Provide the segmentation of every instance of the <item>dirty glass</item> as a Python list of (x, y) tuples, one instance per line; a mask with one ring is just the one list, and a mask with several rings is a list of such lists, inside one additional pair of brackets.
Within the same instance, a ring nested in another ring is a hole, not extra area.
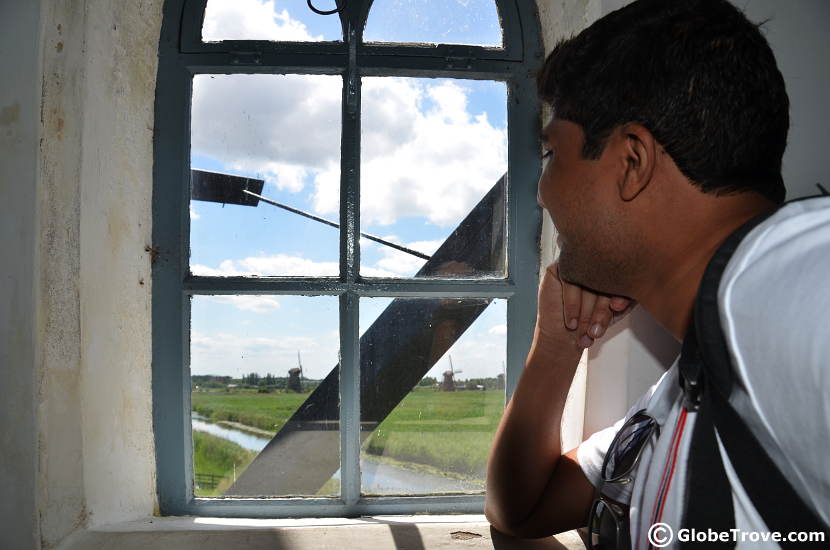
[(362, 495), (399, 495), (484, 492), (488, 451), (503, 411), (506, 346), (506, 299), (417, 298), (365, 298), (360, 301), (361, 431), (360, 469)]
[(337, 276), (339, 272), (339, 211), (341, 88), (341, 76), (301, 75), (210, 75), (195, 75), (193, 82), (191, 138), (190, 267), (193, 274), (212, 276)]
[(368, 77), (363, 79), (362, 93), (360, 218), (361, 222), (361, 275), (371, 277), (435, 277), (456, 278), (505, 277), (505, 183), (502, 178), (507, 168), (507, 97), (504, 83), (492, 81), (385, 77)]
[(502, 46), (503, 38), (498, 11), (494, 0), (374, 0), (364, 31), (364, 41), (371, 42), (431, 43), (478, 45), (485, 46)]
[[(299, 41), (303, 42), (320, 41), (342, 41), (342, 29), (338, 15), (320, 15), (313, 12), (308, 8), (306, 0), (208, 0), (202, 28), (202, 42), (217, 42), (227, 40)], [(336, 7), (335, 0), (314, 0), (313, 4), (321, 11), (330, 11)]]
[(191, 417), (193, 448), (194, 497), (246, 496), (338, 496), (340, 491), (339, 472), (340, 449), (338, 379), (338, 301), (336, 297), (307, 297), (260, 295), (201, 295), (192, 297), (190, 349)]

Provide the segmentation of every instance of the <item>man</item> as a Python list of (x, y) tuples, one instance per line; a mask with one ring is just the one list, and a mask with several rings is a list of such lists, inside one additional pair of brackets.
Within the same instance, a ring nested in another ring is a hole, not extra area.
[[(726, 0), (640, 0), (602, 18), (575, 37), (557, 44), (539, 75), (540, 96), (552, 106), (553, 118), (542, 130), (546, 162), (539, 183), (539, 202), (550, 214), (558, 232), (562, 253), (541, 280), (535, 335), (525, 367), (497, 431), (489, 459), (485, 515), (498, 531), (524, 538), (542, 537), (586, 525), (606, 451), (623, 422), (642, 408), (658, 422), (659, 430), (645, 442), (627, 483), (604, 483), (603, 493), (625, 506), (632, 548), (650, 548), (647, 530), (658, 521), (677, 528), (683, 509), (687, 458), (695, 413), (684, 409), (676, 362), (618, 423), (564, 453), (560, 446), (560, 424), (564, 402), (582, 351), (603, 335), (608, 325), (639, 303), (678, 340), (685, 338), (701, 276), (718, 246), (746, 220), (779, 207), (786, 197), (780, 169), (789, 125), (787, 94), (772, 52), (757, 26)], [(719, 287), (719, 309), (740, 384), (732, 404), (805, 503), (830, 524), (830, 481), (823, 452), (830, 438), (830, 412), (823, 398), (830, 388), (827, 312), (830, 308), (830, 198), (788, 203), (744, 238), (729, 264)], [(764, 531), (764, 524), (729, 467), (737, 528)]]

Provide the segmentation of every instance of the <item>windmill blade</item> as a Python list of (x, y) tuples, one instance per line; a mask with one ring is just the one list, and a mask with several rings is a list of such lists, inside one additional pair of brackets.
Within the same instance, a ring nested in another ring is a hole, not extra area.
[[(360, 442), (364, 440), (410, 392), (413, 386), (433, 367), (491, 303), (492, 298), (395, 298), (363, 334), (359, 340), (360, 406)], [(327, 375), (224, 495), (255, 496), (313, 495), (340, 467), (340, 427), (339, 423), (340, 367), (338, 363)], [(505, 201), (506, 175), (503, 175), (417, 273), (415, 277), (458, 277), (460, 265), (469, 273), (489, 272), (496, 266), (505, 266)]]

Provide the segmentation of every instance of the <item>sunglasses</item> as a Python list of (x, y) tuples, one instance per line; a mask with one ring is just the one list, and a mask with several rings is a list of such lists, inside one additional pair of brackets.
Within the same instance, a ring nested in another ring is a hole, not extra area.
[[(640, 457), (647, 441), (655, 434), (659, 435), (659, 424), (642, 409), (629, 418), (616, 434), (608, 449), (602, 466), (601, 475), (602, 484), (609, 483), (627, 484), (633, 480), (630, 476)], [(626, 550), (630, 548), (628, 521), (628, 507), (603, 496), (601, 484), (598, 494), (591, 507), (588, 523), (588, 550)]]

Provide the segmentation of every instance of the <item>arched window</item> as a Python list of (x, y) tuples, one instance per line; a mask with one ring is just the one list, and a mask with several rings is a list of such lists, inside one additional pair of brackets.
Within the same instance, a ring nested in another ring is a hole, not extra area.
[(540, 213), (536, 203), (539, 113), (533, 74), (542, 56), (535, 5), (517, 0), (428, 1), (360, 0), (166, 0), (157, 86), (154, 185), (153, 380), (159, 503), (163, 514), (269, 517), (482, 511), (486, 458), (495, 428), (521, 370), (532, 336), (538, 282)]

